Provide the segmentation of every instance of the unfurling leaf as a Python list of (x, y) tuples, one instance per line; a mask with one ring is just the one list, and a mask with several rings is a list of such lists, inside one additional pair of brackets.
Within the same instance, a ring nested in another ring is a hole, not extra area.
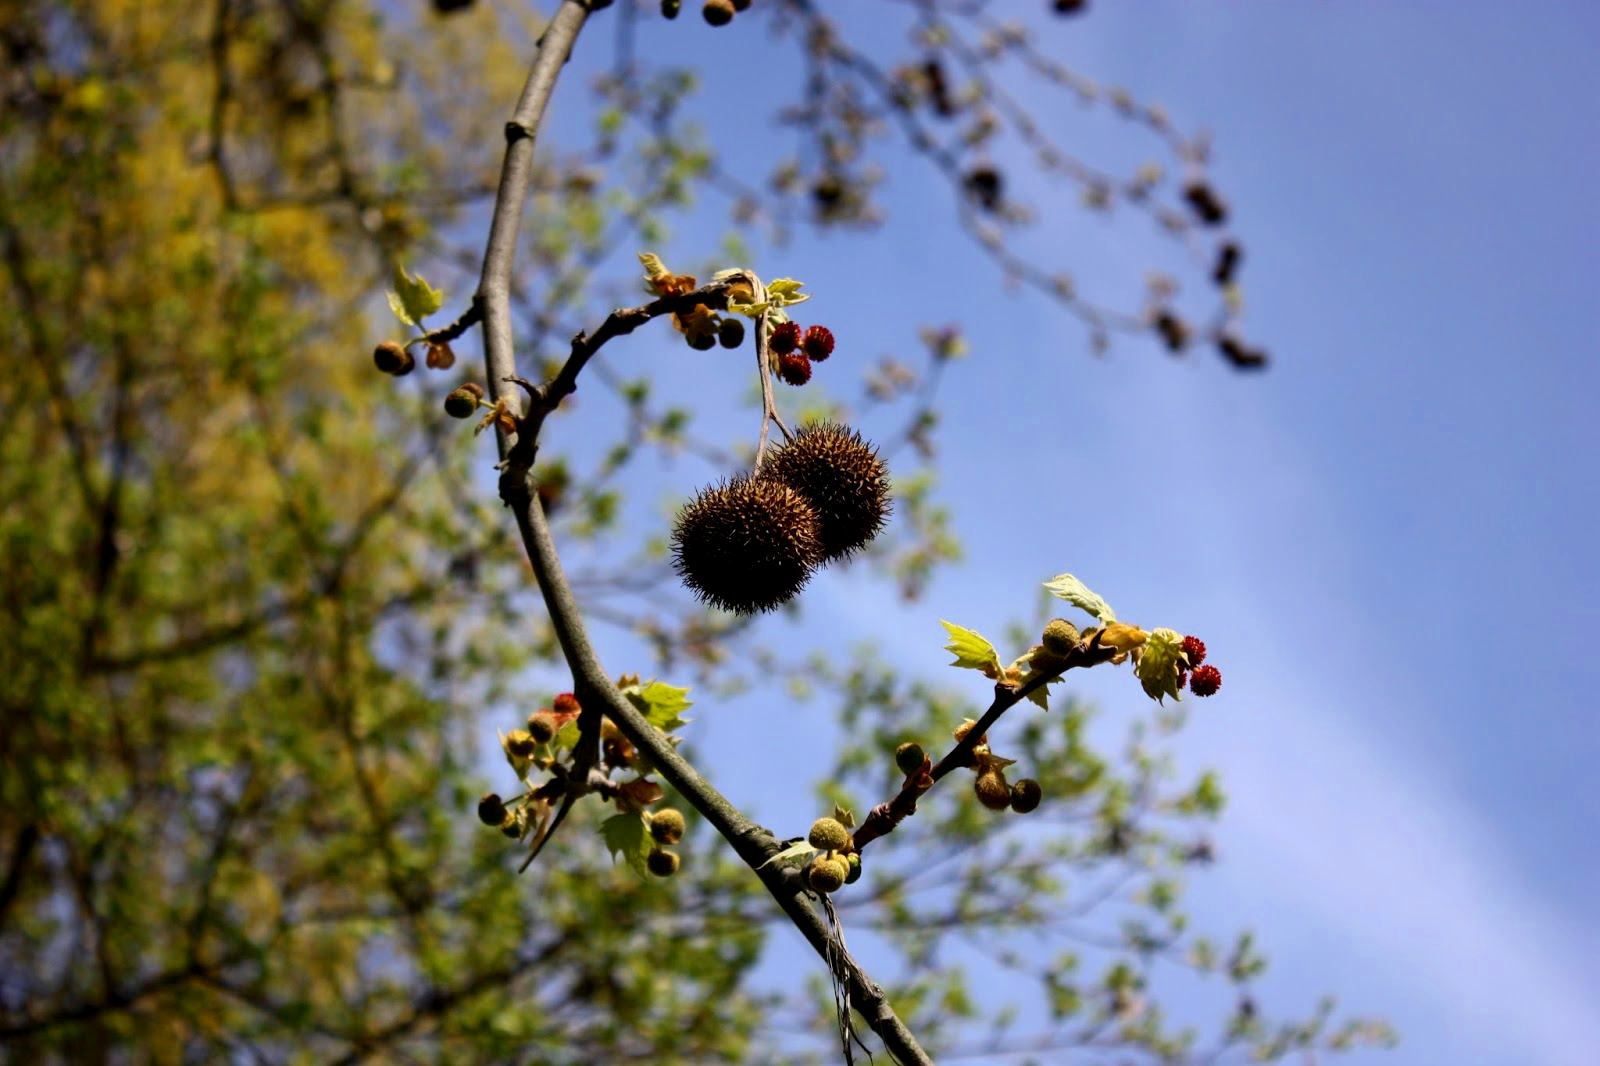
[(975, 631), (940, 620), (952, 639), (944, 648), (956, 656), (951, 665), (978, 670), (991, 679), (999, 679), (1002, 675), (1002, 669), (995, 647)]
[(640, 777), (619, 786), (617, 801), (619, 808), (624, 811), (641, 811), (646, 807), (657, 802), (665, 796), (665, 790), (656, 782)]
[(1135, 673), (1147, 695), (1161, 703), (1166, 695), (1181, 701), (1178, 685), (1181, 666), (1182, 636), (1171, 629), (1159, 628), (1148, 632), (1141, 656), (1135, 666)]
[(1115, 648), (1119, 652), (1126, 653), (1143, 646), (1147, 639), (1147, 635), (1140, 627), (1118, 622), (1109, 625), (1100, 631), (1095, 639), (1096, 643), (1102, 646)]
[(648, 876), (647, 858), (654, 846), (645, 818), (640, 813), (625, 813), (614, 815), (603, 822), (600, 831), (613, 858), (620, 856), (642, 877)]
[(833, 818), (848, 830), (854, 828), (856, 823), (852, 812), (836, 804), (834, 809)]
[(1045, 583), (1045, 588), (1054, 595), (1071, 603), (1105, 623), (1116, 622), (1116, 614), (1106, 602), (1070, 573), (1064, 573)]
[(688, 722), (679, 713), (693, 704), (685, 697), (690, 688), (671, 686), (656, 680), (640, 686), (630, 686), (622, 690), (629, 700), (651, 723), (664, 732), (668, 732)]
[(392, 311), (405, 323), (420, 327), (423, 319), (439, 310), (443, 302), (443, 292), (432, 287), (419, 275), (414, 278), (397, 265), (394, 279), (395, 291), (388, 294)]
[(762, 864), (762, 868), (775, 862), (807, 858), (819, 850), (803, 838), (798, 842), (778, 852)]

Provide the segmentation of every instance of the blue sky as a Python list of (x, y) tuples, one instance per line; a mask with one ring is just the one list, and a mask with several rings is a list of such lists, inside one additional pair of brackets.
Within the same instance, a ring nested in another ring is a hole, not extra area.
[[(969, 555), (908, 612), (858, 570), (825, 574), (807, 595), (809, 640), (877, 635), (909, 670), (942, 671), (940, 616), (992, 633), (1031, 609), (1038, 581), (1073, 570), (1135, 621), (1203, 634), (1227, 677), (1222, 696), (1200, 707), (1179, 749), (1186, 767), (1217, 766), (1230, 790), (1217, 867), (1189, 885), (1203, 927), (1254, 926), (1273, 963), (1260, 996), (1270, 1011), (1303, 1012), (1326, 989), (1353, 1011), (1385, 1013), (1403, 1032), (1389, 1063), (1587, 1063), (1600, 1045), (1600, 921), (1592, 899), (1600, 877), (1599, 729), (1587, 700), (1597, 575), (1594, 417), (1600, 270), (1600, 11), (1588, 4), (1098, 3), (1085, 19), (1040, 22), (1047, 48), (1084, 73), (1165, 105), (1180, 128), (1214, 131), (1214, 174), (1245, 244), (1246, 326), (1276, 357), (1268, 374), (1241, 378), (1204, 350), (1178, 362), (1144, 341), (1119, 340), (1110, 358), (1092, 359), (1080, 327), (1039, 297), (1009, 292), (975, 250), (948, 227), (950, 195), (926, 167), (892, 152), (887, 224), (871, 237), (809, 236), (750, 265), (765, 275), (805, 278), (842, 347), (825, 372), (843, 383), (850, 359), (911, 352), (918, 324), (960, 319), (975, 342), (944, 383), (943, 486)], [(813, 817), (809, 775), (783, 787), (735, 768), (751, 746), (782, 744), (804, 766), (804, 731), (774, 715), (770, 699), (699, 705), (696, 741), (720, 787), (772, 823), (801, 825)], [(733, 44), (701, 94), (714, 137), (743, 102), (793, 72), (750, 19), (711, 35), (691, 10), (671, 32), (678, 48)], [(1105, 223), (1066, 212), (1047, 247), (1109, 287), (1140, 274), (1165, 248), (1132, 216)], [(1127, 150), (1125, 127), (1082, 122), (1067, 99), (1038, 113), (1088, 157)], [(1071, 452), (1060, 483), (992, 505), (1020, 469)], [(1124, 677), (1079, 686), (1111, 716), (1137, 697)], [(679, 364), (684, 395), (728, 389), (712, 362)], [(759, 176), (772, 136), (745, 130), (744, 174)], [(694, 260), (713, 248), (682, 226), (667, 251)], [(727, 436), (748, 414), (703, 412), (708, 436)], [(686, 460), (672, 472), (687, 488), (709, 474)], [(609, 662), (631, 648), (598, 630)], [(1014, 4), (1031, 19), (1045, 4)]]

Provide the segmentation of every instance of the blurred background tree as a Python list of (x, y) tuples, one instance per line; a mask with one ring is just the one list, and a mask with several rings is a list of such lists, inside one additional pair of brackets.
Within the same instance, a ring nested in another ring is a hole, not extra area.
[[(478, 265), (509, 112), (546, 13), (524, 4), (219, 1), (198, 5), (9, 3), (0, 22), (0, 291), (12, 325), (0, 431), (0, 659), (6, 726), (0, 745), (0, 1055), (13, 1062), (787, 1061), (838, 1055), (814, 958), (776, 993), (751, 981), (777, 914), (750, 873), (693, 821), (680, 876), (647, 884), (605, 854), (589, 806), (524, 876), (512, 843), (476, 824), (472, 807), (497, 772), (481, 753), (561, 687), (558, 650), (516, 539), (489, 486), (487, 452), (439, 409), (446, 390), (481, 373), (463, 340), (460, 366), (389, 383), (371, 369), (394, 267), (423, 264), (462, 309)], [(634, 251), (660, 245), (710, 269), (741, 264), (780, 276), (784, 238), (803, 226), (870, 232), (885, 210), (882, 161), (921, 157), (950, 188), (950, 218), (1000, 270), (1072, 311), (1094, 351), (1121, 333), (1177, 351), (1202, 348), (1245, 370), (1266, 360), (1233, 326), (1240, 247), (1223, 229), (1227, 206), (1205, 180), (1206, 147), (1160, 111), (1058, 64), (982, 3), (872, 3), (870, 41), (805, 0), (763, 0), (737, 18), (748, 42), (793, 53), (804, 77), (734, 100), (697, 98), (695, 69), (726, 61), (724, 31), (624, 1), (594, 15), (546, 128), (516, 281), (518, 344), (526, 371), (638, 292)], [(1026, 829), (1000, 832), (962, 789), (943, 789), (876, 856), (865, 882), (837, 901), (846, 930), (870, 931), (898, 1010), (930, 1049), (954, 1055), (1101, 1049), (1159, 1062), (1387, 1039), (1381, 1025), (1262, 1019), (1248, 991), (1263, 964), (1250, 940), (1192, 936), (1179, 898), (1182, 870), (1211, 860), (1204, 826), (1223, 806), (1214, 775), (1175, 777), (1167, 750), (1181, 713), (1146, 714), (1114, 750), (1087, 740), (1088, 709), (1060, 697), (1009, 740), (1044, 786), (1046, 805)], [(706, 613), (678, 588), (666, 560), (656, 454), (675, 460), (677, 494), (746, 463), (753, 440), (671, 394), (671, 360), (694, 357), (669, 336), (653, 362), (619, 345), (586, 376), (580, 447), (552, 434), (541, 465), (541, 498), (564, 545), (581, 546), (573, 580), (618, 669), (701, 686), (708, 701), (754, 684), (834, 704), (847, 742), (819, 776), (824, 799), (867, 806), (890, 795), (895, 745), (911, 738), (938, 752), (969, 703), (865, 649), (795, 649), (784, 625)], [(917, 598), (935, 569), (959, 559), (936, 478), (941, 369), (966, 350), (959, 329), (927, 328), (922, 352), (868, 366), (848, 400), (807, 394), (806, 412), (892, 415), (897, 524), (858, 570)], [(1058, 198), (1101, 213), (1121, 204), (1170, 233), (1206, 304), (1180, 309), (1172, 276), (1155, 273), (1144, 298), (1121, 310), (1087, 301), (1067, 268), (1015, 252), (1014, 234), (1039, 221), (996, 159), (1001, 138), (1025, 146)], [(1050, 140), (1049, 109), (1073, 101), (1120, 116), (1162, 161), (1118, 173), (1074, 158)], [(1218, 986), (1212, 1026), (1170, 1020), (1148, 990), (1161, 966)], [(742, 134), (769, 144), (786, 128), (794, 153), (718, 153), (699, 113), (736, 114)], [(1018, 1010), (1002, 1011), (967, 987), (966, 958), (1018, 973)], [(666, 229), (709, 204), (726, 204), (724, 232)], [(1039, 86), (1037, 99), (1008, 90), (1002, 63)], [(862, 284), (844, 270), (809, 287)], [(826, 809), (792, 811), (794, 832)], [(1039, 18), (1083, 6), (1037, 4)]]

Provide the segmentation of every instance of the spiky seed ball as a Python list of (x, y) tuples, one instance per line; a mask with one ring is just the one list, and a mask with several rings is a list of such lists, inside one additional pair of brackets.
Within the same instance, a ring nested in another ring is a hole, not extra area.
[(395, 376), (404, 376), (414, 368), (414, 359), (406, 347), (395, 341), (386, 341), (379, 344), (374, 351), (374, 364), (381, 372)]
[(655, 848), (648, 854), (646, 862), (647, 868), (653, 875), (663, 878), (670, 877), (678, 871), (681, 859), (676, 853), (659, 848)]
[(742, 343), (745, 336), (745, 327), (743, 321), (735, 316), (722, 319), (718, 332), (718, 340), (722, 347), (729, 349), (737, 349)]
[(830, 330), (820, 325), (813, 325), (807, 329), (800, 343), (802, 351), (812, 362), (821, 362), (826, 360), (834, 349), (834, 339)]
[(651, 814), (649, 824), (649, 828), (653, 839), (662, 844), (676, 844), (682, 839), (686, 826), (684, 816), (680, 811), (670, 808), (664, 808)]
[(549, 743), (556, 733), (558, 728), (555, 717), (548, 710), (542, 710), (530, 715), (527, 721), (527, 731), (536, 744), (544, 744)]
[(779, 356), (779, 375), (789, 385), (798, 387), (807, 383), (811, 376), (811, 365), (809, 360), (804, 354), (792, 353)]
[(1011, 790), (1002, 771), (992, 770), (978, 776), (975, 781), (974, 789), (978, 799), (989, 810), (1005, 810), (1011, 805)]
[(1079, 632), (1073, 624), (1063, 619), (1056, 618), (1049, 622), (1044, 629), (1041, 642), (1046, 650), (1055, 656), (1065, 656), (1076, 646), (1080, 638)]
[(504, 823), (507, 812), (501, 797), (497, 794), (491, 792), (483, 796), (479, 801), (477, 811), (480, 821), (487, 826), (498, 827)]
[(1011, 787), (1010, 802), (1011, 809), (1018, 813), (1027, 814), (1038, 808), (1042, 799), (1042, 788), (1036, 780), (1024, 778)]
[(896, 764), (902, 773), (909, 775), (921, 768), (926, 758), (924, 750), (920, 745), (914, 742), (902, 743), (896, 750), (895, 755)]
[(1191, 667), (1197, 667), (1206, 661), (1206, 647), (1204, 642), (1191, 635), (1183, 638), (1181, 649), (1185, 655)]
[(847, 857), (847, 874), (844, 881), (845, 884), (852, 884), (860, 879), (862, 872), (862, 862), (859, 854), (852, 852)]
[(800, 329), (798, 324), (792, 321), (787, 321), (776, 326), (771, 332), (768, 342), (769, 350), (779, 356), (794, 352), (800, 343)]
[(713, 26), (720, 26), (725, 25), (733, 19), (735, 10), (731, 0), (706, 0), (702, 10), (706, 22)]
[(506, 748), (513, 755), (520, 758), (529, 758), (533, 753), (536, 746), (533, 738), (528, 730), (518, 729), (510, 732), (506, 738)]
[(830, 893), (838, 890), (844, 883), (849, 871), (847, 862), (841, 860), (818, 857), (807, 869), (807, 881), (811, 888), (822, 893)]
[(1222, 680), (1220, 672), (1215, 666), (1207, 665), (1200, 667), (1193, 671), (1190, 681), (1190, 688), (1194, 695), (1201, 697), (1208, 697), (1215, 694), (1221, 688)]
[(812, 846), (825, 851), (842, 851), (848, 847), (850, 840), (850, 833), (843, 824), (831, 817), (824, 817), (815, 821), (808, 834), (808, 841)]
[(703, 601), (734, 613), (747, 614), (775, 609), (797, 594), (823, 559), (816, 512), (803, 496), (782, 483), (768, 479), (740, 478), (705, 490), (680, 513), (673, 535), (674, 566), (686, 585)]
[(793, 440), (769, 455), (761, 476), (787, 485), (808, 500), (817, 514), (824, 558), (830, 561), (846, 557), (863, 547), (880, 532), (891, 510), (887, 465), (878, 458), (875, 448), (849, 427), (829, 421), (802, 426)]

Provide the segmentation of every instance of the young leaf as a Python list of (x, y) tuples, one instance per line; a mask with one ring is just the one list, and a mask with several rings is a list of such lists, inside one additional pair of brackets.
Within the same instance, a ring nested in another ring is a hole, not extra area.
[(648, 876), (647, 858), (654, 845), (645, 819), (640, 813), (615, 814), (602, 823), (600, 831), (613, 858), (620, 856), (642, 877)]
[(852, 812), (837, 804), (834, 808), (833, 818), (848, 830), (854, 828), (856, 823)]
[(397, 265), (395, 272), (395, 291), (388, 294), (391, 308), (403, 322), (419, 327), (425, 317), (438, 311), (443, 303), (443, 292), (432, 287), (419, 275), (414, 278)]
[(688, 722), (678, 714), (693, 704), (685, 698), (689, 688), (671, 686), (655, 680), (641, 687), (625, 690), (628, 699), (651, 723), (664, 732), (668, 732)]
[(944, 648), (956, 656), (951, 665), (978, 670), (991, 679), (998, 679), (1003, 671), (996, 650), (988, 641), (975, 631), (940, 620), (952, 639)]
[(807, 840), (803, 839), (789, 847), (775, 854), (762, 864), (762, 868), (774, 862), (785, 861), (792, 859), (808, 857), (820, 850), (812, 846)]
[(1063, 573), (1045, 584), (1045, 588), (1054, 595), (1071, 603), (1105, 623), (1116, 622), (1116, 614), (1107, 603), (1070, 573)]
[(1166, 695), (1181, 701), (1178, 681), (1180, 672), (1182, 636), (1171, 629), (1159, 628), (1148, 632), (1141, 656), (1135, 666), (1135, 673), (1147, 695), (1161, 703)]

